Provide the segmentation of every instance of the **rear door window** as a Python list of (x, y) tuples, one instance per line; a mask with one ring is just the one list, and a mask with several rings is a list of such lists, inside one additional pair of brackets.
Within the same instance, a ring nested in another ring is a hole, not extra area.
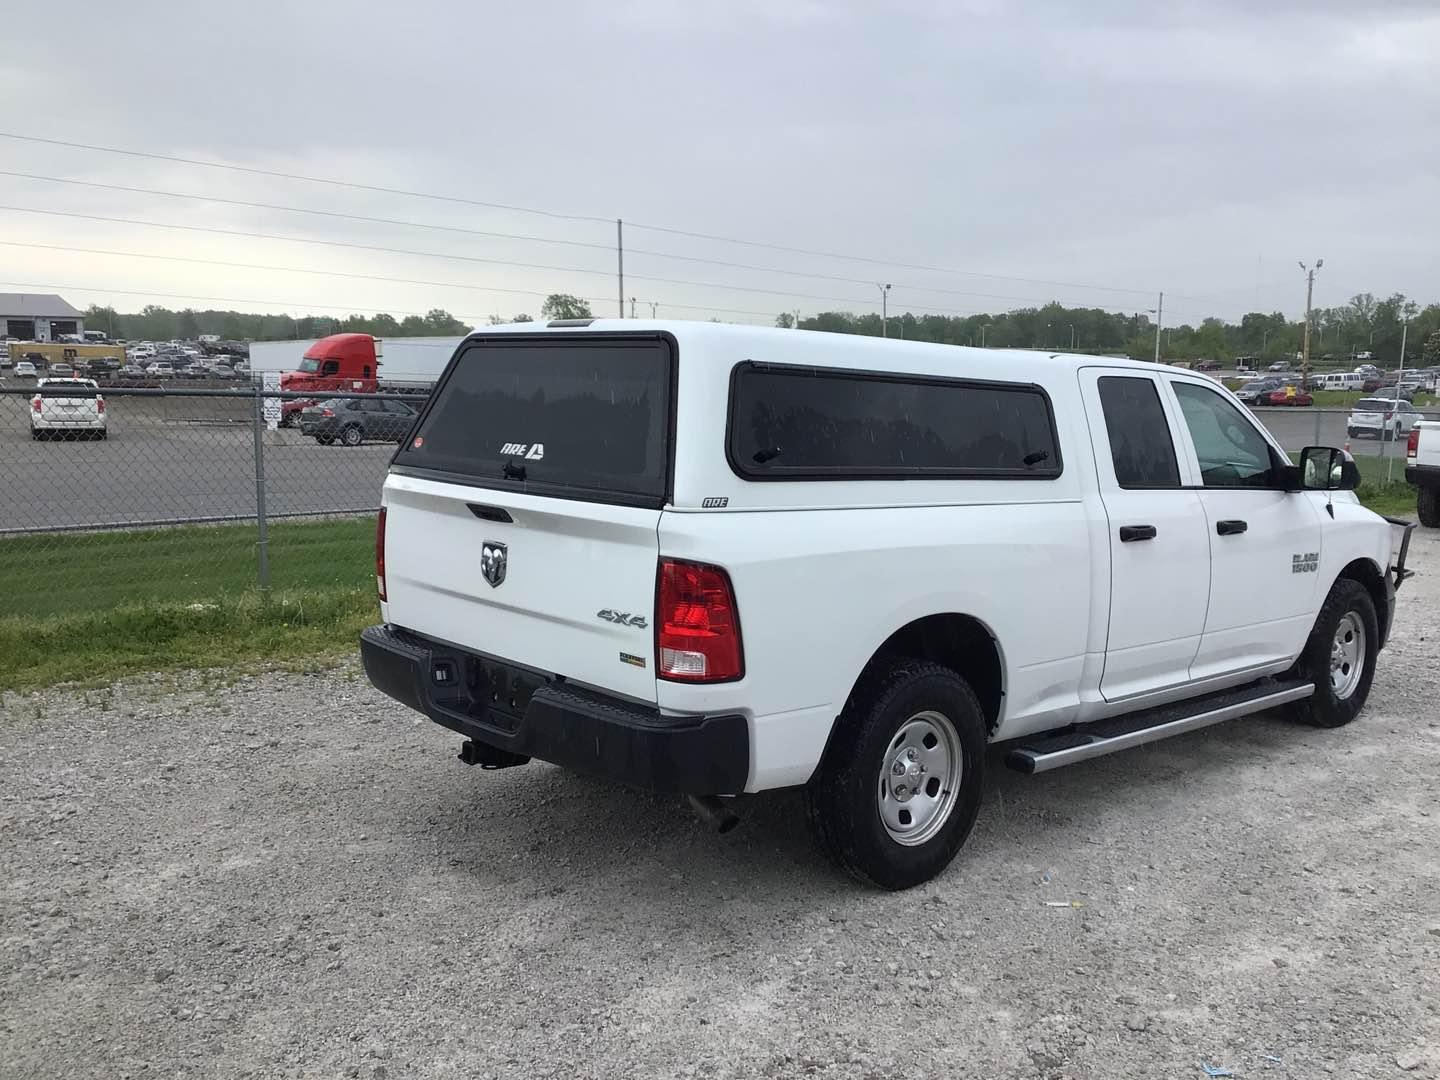
[(1107, 375), (1098, 379), (1098, 386), (1117, 483), (1124, 489), (1178, 488), (1180, 484), (1178, 465), (1171, 433), (1153, 378)]
[(1061, 475), (1061, 460), (1050, 401), (1036, 385), (762, 364), (745, 361), (733, 373), (728, 448), (732, 469), (747, 479), (1010, 478), (1047, 479)]
[(451, 361), (413, 434), (393, 460), (396, 466), (453, 475), (481, 485), (637, 505), (662, 506), (668, 485), (673, 352), (668, 338), (658, 336), (513, 339), (509, 335), (466, 342)]

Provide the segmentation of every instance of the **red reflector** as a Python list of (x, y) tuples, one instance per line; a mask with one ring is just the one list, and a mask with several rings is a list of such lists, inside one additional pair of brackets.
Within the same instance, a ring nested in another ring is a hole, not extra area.
[(97, 398), (96, 400), (97, 412), (101, 414), (105, 413), (105, 402), (103, 398)]
[(375, 547), (375, 563), (379, 600), (387, 601), (385, 557), (385, 540), (387, 509), (383, 507), (378, 511)]
[(743, 654), (738, 616), (733, 590), (727, 572), (718, 566), (664, 559), (659, 564), (656, 607), (657, 676), (672, 681), (705, 683), (737, 680), (744, 675)]
[(1409, 432), (1407, 442), (1407, 457), (1412, 458), (1418, 456), (1418, 448), (1420, 435), (1420, 431), (1418, 427), (1412, 427)]

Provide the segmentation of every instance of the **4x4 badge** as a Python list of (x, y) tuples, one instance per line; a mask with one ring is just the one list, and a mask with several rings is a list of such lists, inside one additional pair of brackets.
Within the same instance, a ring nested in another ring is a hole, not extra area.
[(610, 609), (603, 609), (596, 613), (598, 618), (620, 625), (644, 629), (648, 624), (647, 619), (642, 615), (617, 612)]
[(481, 562), (482, 575), (492, 587), (497, 587), (505, 580), (508, 561), (508, 553), (506, 544), (486, 540), (482, 541)]

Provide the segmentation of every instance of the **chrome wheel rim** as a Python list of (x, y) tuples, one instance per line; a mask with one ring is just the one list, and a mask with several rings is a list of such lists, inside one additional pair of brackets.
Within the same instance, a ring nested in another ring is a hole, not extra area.
[(1339, 621), (1332, 643), (1330, 662), (1330, 681), (1334, 697), (1338, 700), (1346, 700), (1353, 694), (1360, 681), (1365, 662), (1366, 638), (1364, 626), (1357, 612), (1347, 612)]
[(956, 803), (963, 774), (963, 762), (958, 735), (949, 719), (938, 712), (928, 710), (912, 715), (898, 730), (888, 743), (881, 766), (877, 788), (877, 808), (881, 820), (891, 839), (904, 846), (917, 846), (930, 840), (943, 828)]

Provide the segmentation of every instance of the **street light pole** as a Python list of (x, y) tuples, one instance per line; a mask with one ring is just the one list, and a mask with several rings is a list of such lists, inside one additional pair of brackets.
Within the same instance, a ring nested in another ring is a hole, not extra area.
[(887, 326), (888, 314), (888, 293), (892, 286), (890, 283), (882, 284), (877, 283), (877, 287), (880, 290), (882, 298), (882, 337), (888, 337), (888, 330)]
[(1310, 363), (1310, 342), (1313, 289), (1313, 285), (1315, 274), (1323, 265), (1323, 259), (1317, 259), (1313, 269), (1302, 262), (1298, 264), (1307, 277), (1307, 291), (1302, 348), (1302, 382), (1308, 380)]
[(986, 324), (982, 323), (980, 327), (980, 347), (984, 349), (985, 345)]
[(1073, 352), (1075, 348), (1075, 328), (1073, 324), (1068, 324), (1070, 332), (1070, 350)]
[[(1408, 335), (1408, 318), (1402, 325), (1402, 340), (1400, 350), (1400, 361), (1396, 384), (1397, 410), (1401, 392), (1405, 367), (1405, 352)], [(1387, 466), (1387, 482), (1393, 482), (1394, 458), (1392, 455)], [(1396, 439), (1398, 443), (1398, 430)]]

